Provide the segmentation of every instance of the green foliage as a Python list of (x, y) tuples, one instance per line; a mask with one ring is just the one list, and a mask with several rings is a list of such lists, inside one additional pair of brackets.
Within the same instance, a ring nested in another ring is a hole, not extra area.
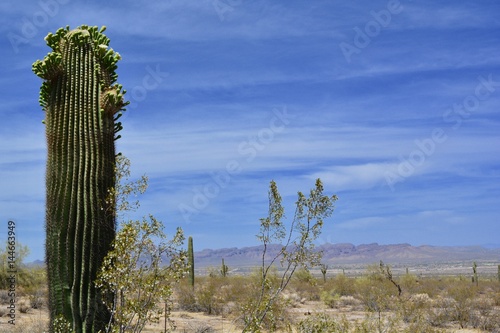
[[(271, 180), (268, 194), (269, 202), (268, 217), (260, 219), (260, 231), (257, 237), (263, 243), (262, 263), (260, 271), (260, 283), (256, 293), (257, 297), (244, 308), (245, 314), (245, 323), (244, 332), (255, 332), (261, 329), (262, 324), (269, 314), (272, 323), (277, 323), (272, 310), (279, 302), (281, 292), (286, 288), (295, 272), (300, 267), (305, 269), (319, 265), (322, 254), (314, 250), (314, 241), (319, 237), (325, 219), (333, 213), (334, 204), (337, 199), (336, 195), (330, 196), (323, 195), (323, 183), (317, 178), (315, 186), (310, 192), (309, 197), (299, 192), (294, 217), (288, 229), (283, 221), (284, 209), (281, 203), (282, 199), (275, 182)], [(281, 250), (275, 257), (268, 260), (267, 255), (268, 246), (274, 243), (283, 243)], [(273, 276), (271, 268), (278, 262), (283, 270), (279, 276)], [(278, 280), (274, 284), (273, 280)]]
[[(160, 315), (164, 314), (167, 321), (169, 316), (164, 311), (169, 309), (174, 284), (180, 281), (187, 272), (187, 252), (180, 249), (184, 240), (183, 230), (178, 228), (170, 240), (163, 231), (164, 225), (153, 216), (149, 215), (141, 221), (132, 221), (122, 222), (111, 247), (105, 258), (95, 283), (98, 288), (106, 295), (112, 295), (103, 301), (112, 317), (102, 332), (141, 332), (147, 323), (159, 322)], [(123, 217), (128, 212), (139, 208), (139, 201), (129, 202), (130, 198), (144, 193), (148, 186), (148, 179), (145, 175), (135, 181), (130, 181), (130, 161), (125, 157), (120, 155), (117, 159), (116, 171), (117, 183), (116, 189), (109, 190), (107, 200), (117, 206), (119, 215)]]
[(476, 287), (471, 288), (471, 287), (466, 285), (464, 281), (457, 281), (454, 285), (449, 287), (447, 290), (447, 294), (451, 299), (448, 303), (448, 307), (451, 313), (451, 317), (459, 323), (460, 328), (464, 328), (467, 327), (472, 315), (473, 309), (473, 300), (475, 296), (477, 291)]
[(196, 289), (195, 293), (197, 308), (202, 311), (209, 315), (218, 315), (222, 314), (227, 298), (223, 288), (226, 280), (216, 274), (215, 275), (208, 277), (203, 284), (202, 284)]
[(29, 248), (26, 246), (19, 243), (16, 244), (14, 259), (12, 256), (12, 251), (9, 251), (8, 247), (9, 247), (8, 243), (6, 242), (4, 247), (0, 247), (0, 290), (8, 290), (10, 285), (9, 278), (11, 274), (9, 271), (9, 265), (13, 264), (16, 271), (16, 282), (18, 286), (27, 287), (31, 282), (31, 275), (24, 265), (24, 260), (29, 253)]
[(125, 92), (120, 85), (115, 83), (117, 77), (116, 70), (120, 55), (108, 48), (109, 40), (103, 33), (106, 27), (100, 28), (83, 25), (73, 30), (68, 27), (59, 29), (55, 34), (49, 33), (45, 39), (52, 51), (42, 60), (34, 61), (32, 71), (43, 80), (40, 91), (40, 104), (45, 114), (45, 121), (48, 153), (46, 175), (46, 255), (49, 289), (50, 331), (54, 330), (56, 318), (63, 316), (76, 332), (98, 332), (109, 320), (110, 314), (103, 305), (102, 300), (109, 296), (100, 294), (93, 282), (115, 235), (115, 211), (114, 202), (107, 201), (109, 189), (115, 188), (115, 140), (122, 126), (117, 120), (128, 103), (123, 100)]
[(131, 164), (129, 159), (123, 155), (120, 154), (116, 156), (115, 173), (116, 181), (114, 187), (108, 189), (108, 194), (106, 200), (107, 206), (110, 211), (107, 213), (112, 213), (116, 215), (118, 219), (125, 219), (126, 215), (130, 212), (136, 211), (140, 206), (140, 201), (136, 198), (140, 195), (145, 193), (148, 187), (148, 178), (146, 175), (142, 175), (138, 180), (130, 180), (131, 170), (130, 172)]
[[(367, 311), (372, 312), (378, 315), (379, 324), (381, 321), (382, 312), (390, 310), (397, 302), (396, 296), (401, 296), (401, 287), (394, 279), (389, 266), (388, 266), (381, 261), (378, 265), (369, 265), (365, 274), (363, 277), (356, 280), (356, 296), (361, 300)], [(394, 288), (395, 285), (398, 288)]]
[[(105, 303), (112, 315), (112, 320), (104, 332), (140, 332), (147, 323), (158, 321), (163, 312), (163, 307), (159, 306), (159, 302), (169, 302), (172, 292), (172, 284), (178, 282), (187, 272), (186, 252), (178, 249), (182, 244), (184, 239), (182, 230), (178, 229), (172, 239), (167, 241), (167, 237), (163, 232), (163, 224), (150, 215), (149, 220), (137, 221), (130, 221), (122, 224), (112, 245), (112, 249), (106, 256), (96, 284), (105, 293), (114, 295), (114, 298), (107, 299)], [(169, 265), (162, 265), (162, 261), (167, 257), (169, 261)]]
[(350, 325), (345, 316), (340, 321), (334, 319), (323, 313), (318, 313), (311, 316), (306, 319), (300, 321), (297, 326), (297, 333), (323, 333), (327, 332), (332, 333), (348, 333)]
[(335, 308), (340, 301), (340, 295), (336, 293), (332, 290), (333, 291), (326, 291), (326, 290), (322, 292), (320, 298), (323, 303), (330, 308)]
[(299, 284), (305, 284), (314, 285), (318, 284), (316, 279), (307, 268), (302, 267), (296, 271), (293, 278), (299, 282)]

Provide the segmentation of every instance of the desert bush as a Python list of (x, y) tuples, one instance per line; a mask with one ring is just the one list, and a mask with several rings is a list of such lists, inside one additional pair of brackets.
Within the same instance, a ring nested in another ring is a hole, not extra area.
[(222, 314), (226, 300), (223, 294), (223, 286), (225, 282), (223, 278), (215, 276), (211, 276), (206, 279), (204, 283), (198, 283), (198, 285), (195, 289), (195, 295), (196, 303), (199, 309), (209, 315), (217, 315)]
[(175, 298), (177, 306), (181, 309), (187, 311), (193, 311), (191, 312), (199, 311), (199, 308), (197, 307), (195, 294), (194, 289), (187, 281), (182, 281), (175, 290)]
[(402, 333), (446, 333), (445, 329), (433, 327), (431, 324), (425, 321), (417, 321), (407, 325), (406, 327), (401, 328), (397, 331), (395, 332)]
[[(263, 329), (271, 332), (288, 327), (292, 320), (287, 310), (291, 306), (292, 302), (281, 294), (274, 296), (271, 302), (269, 291), (279, 288), (280, 278), (274, 266), (267, 274), (265, 282), (262, 281), (262, 277), (260, 269), (256, 269), (250, 276), (246, 277), (246, 282), (245, 289), (240, 293), (235, 301), (236, 312), (237, 314), (236, 323), (242, 326), (244, 331), (257, 332)], [(256, 321), (255, 314), (255, 308), (260, 313), (266, 310), (266, 315), (260, 323), (254, 326)], [(261, 288), (266, 289), (261, 293)]]
[(28, 296), (30, 303), (30, 307), (33, 309), (39, 309), (43, 308), (46, 303), (46, 291), (43, 290), (39, 290), (35, 292), (28, 295)]
[(290, 289), (296, 291), (294, 292), (300, 296), (298, 302), (303, 302), (302, 300), (316, 301), (320, 300), (320, 289), (318, 285), (318, 281), (310, 272), (310, 271), (302, 268), (295, 273), (290, 285)]
[(446, 289), (456, 281), (456, 279), (436, 277), (420, 277), (415, 283), (410, 291), (411, 294), (427, 294), (432, 299), (436, 298), (444, 293)]
[(397, 307), (396, 312), (400, 315), (403, 322), (408, 323), (419, 323), (423, 321), (427, 314), (430, 304), (431, 300), (427, 294), (416, 294), (406, 298), (400, 298)]
[(449, 297), (450, 297), (454, 300), (448, 304), (451, 305), (451, 319), (458, 322), (460, 328), (465, 328), (468, 326), (474, 311), (474, 304), (473, 300), (476, 293), (476, 287), (471, 286), (470, 284), (466, 284), (462, 281), (458, 281), (449, 287), (446, 291)]
[(349, 306), (355, 308), (353, 309), (357, 309), (361, 304), (361, 303), (359, 300), (352, 296), (340, 296), (339, 304), (341, 307), (345, 307)]
[(367, 276), (356, 280), (357, 298), (361, 300), (363, 304), (368, 311), (379, 312), (390, 310), (390, 305), (393, 304), (394, 292), (394, 288), (389, 281), (375, 277), (377, 276)]
[(471, 306), (473, 310), (470, 317), (470, 324), (472, 327), (480, 329), (489, 332), (500, 331), (500, 313), (495, 308), (493, 299), (488, 298), (484, 297), (480, 297), (473, 300)]
[(31, 309), (31, 307), (28, 302), (24, 300), (21, 300), (17, 302), (17, 309), (18, 309), (20, 313), (24, 313), (24, 314), (28, 313)]
[(403, 275), (402, 275), (399, 280), (400, 280), (400, 284), (403, 290), (408, 294), (414, 294), (419, 293), (418, 286), (419, 288), (419, 282), (417, 276), (416, 276), (412, 274), (408, 273)]
[(493, 302), (494, 306), (500, 307), (500, 291), (496, 291), (498, 292), (492, 292), (491, 295)]
[(214, 328), (206, 324), (200, 324), (193, 328), (192, 329), (190, 332), (195, 333), (214, 333), (216, 332)]
[(9, 303), (11, 298), (8, 294), (8, 291), (6, 290), (0, 290), (0, 304), (7, 304)]
[[(18, 324), (14, 325), (9, 324), (7, 325), (0, 325), (0, 333), (43, 333), (47, 332), (48, 322), (47, 320), (41, 320), (39, 318), (31, 320), (25, 320), (22, 325)], [(69, 330), (64, 333), (71, 333)]]
[(433, 300), (432, 305), (428, 310), (427, 317), (430, 324), (434, 327), (444, 327), (450, 322), (453, 315), (452, 313), (454, 300), (449, 297), (442, 297), (440, 296)]
[(297, 325), (297, 333), (322, 333), (326, 332), (333, 333), (345, 333), (349, 332), (349, 322), (345, 316), (341, 319), (337, 320), (329, 316), (324, 313), (317, 313), (301, 321)]
[(331, 291), (325, 291), (321, 292), (321, 301), (327, 306), (331, 308), (335, 308), (339, 307), (340, 297), (342, 297), (333, 290), (329, 290)]
[(356, 287), (356, 279), (347, 277), (343, 274), (339, 274), (333, 278), (329, 281), (328, 282), (335, 291), (335, 293), (339, 294), (341, 296), (355, 296), (357, 292)]
[(294, 280), (300, 284), (307, 284), (315, 286), (317, 282), (316, 278), (313, 276), (309, 270), (304, 268), (300, 268), (300, 269), (296, 271), (293, 277), (293, 281)]
[[(278, 308), (281, 313), (280, 317), (276, 317), (273, 309), (284, 301), (281, 293), (286, 289), (295, 273), (302, 268), (314, 267), (320, 264), (322, 253), (314, 250), (316, 241), (320, 234), (326, 218), (330, 217), (333, 212), (334, 204), (337, 199), (336, 195), (331, 196), (323, 195), (323, 185), (320, 179), (316, 179), (315, 188), (311, 190), (308, 198), (302, 192), (298, 192), (298, 198), (295, 204), (295, 214), (288, 224), (283, 221), (284, 209), (281, 203), (282, 199), (275, 182), (271, 180), (268, 195), (269, 203), (268, 216), (260, 219), (260, 230), (257, 237), (263, 246), (262, 259), (259, 275), (259, 285), (254, 290), (257, 294), (251, 301), (246, 303), (243, 309), (244, 328), (242, 332), (256, 332), (267, 322), (271, 324), (272, 331), (285, 312)], [(282, 244), (281, 249), (276, 255), (269, 256), (268, 246), (272, 244)], [(278, 275), (272, 272), (272, 268), (279, 263), (282, 269)], [(277, 277), (279, 283), (271, 283)]]
[(374, 315), (373, 313), (369, 313), (364, 320), (355, 322), (352, 326), (353, 326), (352, 333), (375, 333), (373, 332), (381, 333), (400, 333), (401, 327), (397, 317), (393, 315), (387, 315), (382, 318), (381, 313)]
[[(103, 301), (110, 312), (112, 320), (106, 328), (106, 332), (125, 332), (125, 327), (132, 327), (134, 332), (141, 332), (146, 324), (158, 322), (164, 310), (163, 305), (171, 299), (174, 284), (178, 283), (187, 272), (187, 253), (179, 248), (183, 243), (184, 238), (182, 230), (178, 227), (176, 232), (170, 240), (163, 231), (163, 224), (150, 215), (148, 220), (123, 222), (112, 244), (112, 248), (105, 257), (95, 285), (102, 290), (103, 295), (113, 295)], [(168, 258), (167, 264), (163, 263), (164, 258)], [(163, 314), (168, 317), (168, 313)]]
[(3, 306), (1, 307), (0, 308), (0, 317), (2, 317), (8, 314), (9, 312), (8, 308)]

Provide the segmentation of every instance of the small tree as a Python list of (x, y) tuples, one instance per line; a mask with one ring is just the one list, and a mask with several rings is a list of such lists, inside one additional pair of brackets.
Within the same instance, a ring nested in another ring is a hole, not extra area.
[(18, 282), (24, 285), (31, 281), (28, 281), (29, 277), (29, 273), (24, 265), (24, 260), (29, 253), (29, 248), (26, 246), (19, 243), (15, 244), (15, 251), (9, 249), (9, 244), (7, 241), (3, 247), (0, 246), (0, 290), (9, 289), (9, 278), (14, 270), (17, 276)]
[[(157, 322), (163, 313), (167, 323), (170, 298), (172, 291), (172, 284), (177, 283), (187, 272), (186, 251), (180, 249), (184, 239), (183, 231), (178, 227), (175, 234), (169, 241), (163, 231), (163, 224), (151, 215), (141, 221), (132, 221), (122, 222), (114, 240), (111, 249), (106, 256), (96, 281), (96, 285), (104, 294), (113, 296), (103, 300), (111, 315), (111, 320), (107, 323), (105, 333), (141, 332), (146, 324), (152, 322)], [(142, 176), (139, 180), (129, 182), (130, 172), (130, 160), (120, 155), (117, 159), (116, 173), (117, 177), (116, 188), (110, 190), (107, 201), (117, 208), (117, 216), (123, 218), (127, 212), (137, 210), (140, 201), (136, 200), (131, 203), (129, 199), (145, 192), (148, 180), (146, 176)], [(168, 265), (162, 264), (166, 260), (170, 261)]]
[[(314, 250), (314, 242), (320, 235), (324, 220), (333, 213), (333, 209), (337, 196), (331, 196), (323, 195), (323, 185), (320, 179), (316, 179), (315, 188), (310, 191), (309, 198), (299, 191), (294, 217), (288, 230), (283, 220), (284, 214), (284, 209), (281, 203), (282, 199), (275, 182), (271, 180), (268, 194), (269, 200), (268, 217), (260, 219), (260, 231), (257, 236), (263, 245), (262, 262), (260, 270), (261, 285), (256, 301), (252, 301), (250, 305), (245, 308), (243, 332), (256, 332), (260, 331), (262, 323), (282, 292), (287, 286), (298, 267), (306, 268), (316, 266), (320, 263), (321, 253)], [(268, 255), (268, 246), (274, 243), (282, 243), (281, 251), (269, 260)], [(277, 277), (273, 268), (278, 262), (282, 269)]]
[[(171, 240), (166, 241), (162, 223), (150, 215), (148, 219), (141, 221), (130, 221), (122, 224), (113, 244), (112, 249), (105, 258), (103, 266), (96, 282), (98, 287), (114, 295), (114, 299), (108, 299), (105, 303), (112, 315), (112, 320), (108, 325), (105, 332), (141, 332), (145, 325), (150, 322), (158, 322), (164, 310), (157, 304), (161, 301), (168, 303), (172, 293), (172, 284), (178, 282), (186, 272), (186, 262), (187, 254), (178, 248), (182, 245), (184, 238), (182, 231), (179, 227)], [(167, 257), (170, 265), (162, 266), (162, 261)], [(161, 241), (155, 244), (156, 239)]]

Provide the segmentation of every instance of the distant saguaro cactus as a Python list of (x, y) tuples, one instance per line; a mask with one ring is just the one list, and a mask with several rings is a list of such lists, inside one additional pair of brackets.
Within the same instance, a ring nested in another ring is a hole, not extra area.
[(320, 264), (320, 269), (323, 277), (323, 281), (326, 282), (326, 276), (328, 268), (329, 268), (328, 265), (324, 264)]
[(222, 276), (225, 277), (227, 276), (228, 270), (229, 270), (227, 265), (225, 265), (224, 260), (224, 258), (222, 258), (222, 260), (221, 271), (220, 271)]
[(117, 83), (116, 64), (120, 58), (119, 54), (108, 48), (109, 40), (103, 33), (105, 27), (100, 28), (83, 25), (73, 30), (61, 28), (55, 34), (49, 33), (45, 39), (52, 51), (43, 59), (33, 63), (33, 72), (43, 79), (40, 94), (40, 104), (45, 112), (46, 137), (48, 154), (46, 172), (46, 258), (49, 286), (50, 331), (54, 331), (54, 321), (61, 316), (70, 323), (74, 332), (97, 332), (104, 329), (111, 316), (102, 301), (103, 297), (93, 284), (97, 274), (115, 236), (115, 204), (109, 193), (115, 186), (115, 144), (116, 134), (121, 128), (121, 124), (116, 122), (127, 103), (123, 99), (122, 87)]
[(188, 239), (188, 255), (189, 275), (189, 279), (190, 285), (194, 288), (195, 275), (194, 272), (194, 261), (193, 242), (193, 238), (190, 236)]
[(472, 265), (473, 273), (472, 282), (476, 284), (476, 286), (478, 285), (478, 281), (477, 266), (476, 262), (473, 262), (473, 267)]

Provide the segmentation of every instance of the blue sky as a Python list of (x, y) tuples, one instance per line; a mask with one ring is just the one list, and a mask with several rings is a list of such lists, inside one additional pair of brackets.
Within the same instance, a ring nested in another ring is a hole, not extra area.
[(49, 52), (43, 37), (63, 26), (106, 25), (111, 47), (122, 55), (117, 72), (131, 103), (121, 120), (124, 127), (116, 147), (131, 160), (134, 178), (146, 173), (150, 179), (148, 192), (140, 198), (142, 206), (131, 218), (151, 213), (164, 222), (168, 234), (178, 226), (195, 239), (195, 249), (258, 245), (259, 218), (267, 214), (267, 191), (270, 179), (275, 179), (284, 198), (288, 218), (293, 216), (296, 192), (311, 190), (317, 177), (323, 180), (326, 193), (339, 195), (334, 214), (325, 225), (318, 243), (401, 243), (441, 245), (498, 244), (500, 213), (500, 3), (496, 1), (327, 1), (169, 0), (160, 2), (47, 0), (16, 2), (8, 0), (0, 3), (0, 92), (0, 220), (4, 226), (0, 237), (6, 237), (8, 219), (15, 220), (19, 242), (32, 248), (29, 260), (44, 258), (44, 179), (46, 152), (42, 111), (37, 101), (41, 80), (31, 72), (31, 64)]

